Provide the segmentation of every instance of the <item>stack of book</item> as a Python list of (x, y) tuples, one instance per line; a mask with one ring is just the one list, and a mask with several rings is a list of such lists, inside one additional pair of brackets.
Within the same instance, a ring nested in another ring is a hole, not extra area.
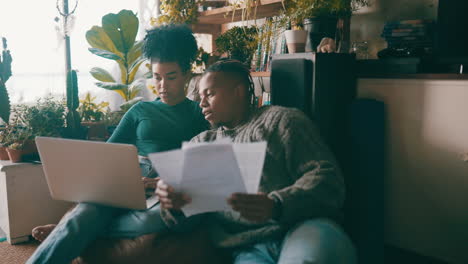
[(417, 20), (407, 20), (387, 22), (384, 27), (383, 31), (381, 35), (386, 40), (388, 44), (388, 48), (398, 49), (405, 48), (416, 48), (433, 49), (433, 35), (434, 21), (428, 20), (419, 19)]

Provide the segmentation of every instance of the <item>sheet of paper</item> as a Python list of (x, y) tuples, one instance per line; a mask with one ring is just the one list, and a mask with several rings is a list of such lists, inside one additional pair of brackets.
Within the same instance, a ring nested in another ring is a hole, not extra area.
[(231, 144), (232, 142), (232, 140), (228, 137), (224, 137), (222, 138), (216, 139), (215, 141), (209, 142), (196, 142), (198, 143), (190, 142), (186, 141), (182, 142), (182, 149), (187, 149), (189, 148), (198, 146), (203, 145), (222, 144)]
[(177, 190), (186, 193), (192, 198), (192, 202), (182, 208), (186, 216), (207, 212), (218, 211), (231, 211), (226, 199), (234, 192), (249, 193), (257, 193), (260, 182), (265, 155), (266, 142), (250, 143), (231, 143), (230, 139), (223, 140), (210, 143), (184, 143), (182, 149), (165, 152), (149, 154), (149, 158), (162, 179)]
[(153, 166), (158, 173), (161, 178), (166, 183), (172, 186), (174, 188), (178, 190), (182, 176), (182, 172), (184, 164), (184, 152), (179, 149), (178, 150), (166, 151), (168, 152), (150, 153), (148, 156)]
[(262, 173), (265, 156), (266, 148), (267, 145), (265, 141), (261, 142), (253, 143), (234, 143), (233, 146), (234, 151), (243, 179), (246, 189), (248, 193), (257, 193)]
[(182, 180), (180, 186), (181, 191), (188, 194), (192, 198), (192, 202), (182, 208), (183, 211), (186, 216), (205, 212), (230, 210), (230, 206), (227, 203), (227, 199), (233, 192), (246, 192), (246, 190), (236, 158), (233, 149), (232, 144), (202, 144), (184, 149), (184, 164)]

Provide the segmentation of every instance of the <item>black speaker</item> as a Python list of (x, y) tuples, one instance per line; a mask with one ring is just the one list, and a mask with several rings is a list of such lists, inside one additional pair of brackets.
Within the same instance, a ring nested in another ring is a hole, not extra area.
[(345, 129), (346, 119), (350, 104), (356, 95), (356, 87), (355, 60), (354, 55), (350, 54), (324, 53), (298, 53), (294, 54), (282, 54), (274, 55), (271, 64), (271, 78), (270, 82), (271, 100), (271, 104), (289, 107), (294, 107), (300, 109), (316, 122), (323, 137), (338, 158), (345, 155), (343, 152), (343, 144), (346, 144), (343, 132)]
[(312, 79), (312, 63), (310, 60), (302, 59), (278, 59), (271, 62), (271, 77), (270, 82), (272, 85), (270, 101), (271, 99), (271, 104), (297, 108), (308, 114), (310, 111), (310, 107), (311, 89), (306, 89), (306, 87), (311, 87)]

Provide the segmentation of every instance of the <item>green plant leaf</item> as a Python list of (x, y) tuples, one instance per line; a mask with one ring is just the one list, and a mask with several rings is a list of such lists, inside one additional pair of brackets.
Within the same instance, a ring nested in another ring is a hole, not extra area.
[(149, 79), (153, 77), (153, 73), (150, 71), (146, 72), (143, 76), (144, 77), (147, 79)]
[(140, 59), (142, 55), (142, 49), (144, 42), (145, 41), (137, 41), (133, 46), (128, 53), (127, 58), (128, 64), (131, 65), (138, 59)]
[(86, 38), (91, 47), (94, 48), (108, 51), (112, 53), (116, 54), (121, 57), (123, 57), (121, 52), (117, 50), (116, 46), (115, 45), (111, 39), (107, 34), (102, 27), (97, 26), (93, 26), (91, 29), (86, 32)]
[(116, 60), (120, 60), (123, 58), (118, 55), (114, 53), (102, 49), (96, 48), (88, 48), (89, 51), (94, 54), (107, 59)]
[(129, 85), (116, 83), (104, 82), (97, 82), (96, 85), (101, 88), (103, 88), (109, 90), (124, 90), (128, 89)]
[(145, 81), (140, 80), (136, 80), (138, 81), (133, 82), (130, 86), (128, 90), (128, 94), (129, 100), (133, 99), (137, 96), (140, 91), (146, 87), (146, 85)]
[(90, 70), (90, 74), (96, 79), (102, 82), (108, 82), (113, 83), (117, 82), (115, 80), (109, 72), (99, 67), (94, 67)]
[(98, 82), (96, 83), (95, 83), (98, 87), (103, 88), (107, 90), (111, 90), (116, 92), (126, 101), (128, 101), (127, 91), (128, 89), (128, 85), (124, 84), (115, 83), (103, 82)]
[(117, 60), (120, 71), (121, 83), (128, 84), (129, 84), (128, 79), (128, 69), (125, 64), (121, 61), (118, 61)]
[(114, 43), (116, 48), (123, 53), (127, 53), (132, 47), (134, 45), (136, 36), (138, 31), (138, 26), (139, 22), (137, 17), (132, 11), (128, 10), (122, 10), (117, 14), (113, 14), (113, 13), (105, 15), (102, 19), (102, 27), (103, 29)]
[(133, 82), (136, 74), (137, 73), (140, 66), (145, 60), (146, 59), (142, 58), (141, 59), (136, 61), (134, 65), (131, 66), (129, 71), (130, 71), (128, 78), (128, 82), (131, 83)]

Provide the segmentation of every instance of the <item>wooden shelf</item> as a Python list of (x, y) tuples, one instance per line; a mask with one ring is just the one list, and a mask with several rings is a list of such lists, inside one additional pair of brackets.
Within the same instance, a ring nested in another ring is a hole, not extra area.
[(251, 72), (251, 76), (254, 77), (270, 77), (270, 72)]
[[(200, 12), (198, 19), (198, 24), (216, 24), (218, 25), (233, 22), (242, 21), (242, 8), (235, 10), (233, 19), (233, 7), (229, 6), (225, 6), (227, 7), (218, 8), (211, 10)], [(255, 15), (256, 19), (273, 16), (277, 15), (282, 8), (282, 0), (260, 0), (260, 3), (257, 7)]]
[(404, 74), (388, 73), (376, 74), (372, 74), (358, 73), (358, 78), (363, 79), (418, 79), (441, 80), (468, 80), (468, 74), (446, 73), (426, 73)]

